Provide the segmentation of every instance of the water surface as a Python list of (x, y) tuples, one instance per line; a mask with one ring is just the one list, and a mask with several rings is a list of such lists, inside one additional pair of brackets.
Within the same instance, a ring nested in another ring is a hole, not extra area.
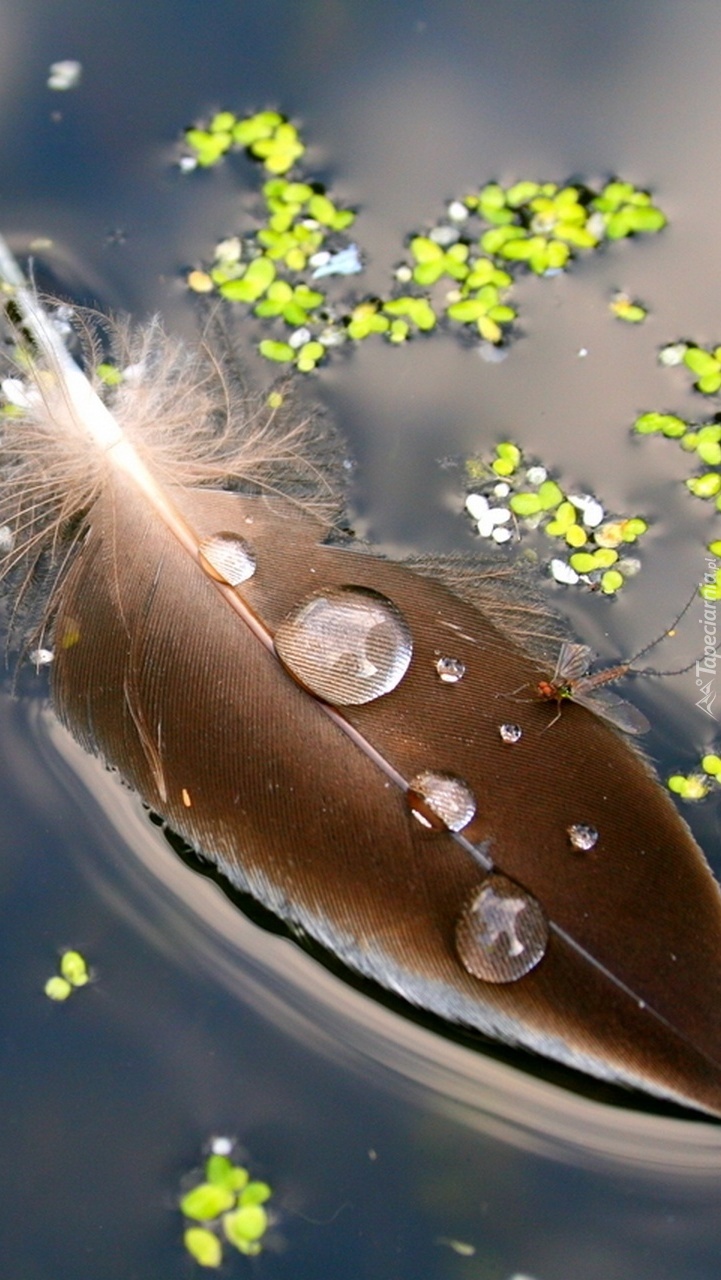
[[(678, 336), (719, 342), (716, 218), (721, 174), (708, 129), (721, 107), (716, 65), (721, 16), (712, 1), (605, 3), (323, 2), (96, 4), (67, 0), (51, 8), (33, 1), (0, 9), (1, 226), (20, 245), (41, 234), (53, 240), (52, 270), (67, 293), (143, 317), (158, 309), (172, 328), (191, 336), (197, 320), (179, 281), (181, 269), (208, 258), (217, 239), (235, 229), (254, 170), (240, 158), (216, 172), (183, 179), (171, 162), (181, 127), (221, 106), (240, 111), (276, 104), (302, 121), (311, 169), (362, 210), (355, 231), (369, 261), (362, 289), (384, 291), (406, 234), (434, 221), (446, 200), (491, 179), (621, 176), (653, 188), (672, 221), (668, 233), (644, 243), (613, 246), (557, 281), (528, 281), (516, 290), (523, 336), (499, 366), (441, 335), (399, 351), (370, 342), (322, 372), (313, 389), (335, 414), (357, 462), (351, 499), (355, 527), (386, 552), (468, 549), (473, 541), (461, 518), (458, 473), (437, 464), (510, 436), (561, 470), (568, 487), (593, 489), (609, 507), (653, 516), (642, 575), (620, 602), (577, 596), (567, 604), (578, 635), (607, 656), (632, 653), (668, 623), (701, 573), (712, 520), (682, 489), (689, 464), (670, 442), (631, 442), (625, 428), (645, 408), (698, 409), (680, 380), (655, 366), (655, 347)], [(44, 683), (24, 673), (18, 695), (2, 694), (2, 1061), (3, 1265), (22, 1280), (142, 1280), (191, 1273), (174, 1204), (178, 1183), (212, 1132), (237, 1135), (257, 1172), (273, 1183), (281, 1211), (275, 1244), (254, 1266), (266, 1276), (377, 1280), (502, 1280), (521, 1272), (542, 1280), (710, 1280), (718, 1274), (721, 1135), (716, 1126), (659, 1108), (624, 1108), (618, 1094), (568, 1088), (568, 1078), (508, 1053), (481, 1055), (344, 980), (280, 935), (262, 929), (175, 855), (133, 796), (68, 741), (47, 709)], [(694, 681), (689, 676), (632, 691), (654, 722), (652, 749), (664, 767), (688, 766), (716, 728), (696, 711)], [(60, 947), (79, 946), (97, 968), (98, 982), (60, 1009), (41, 996)], [(635, 330), (609, 321), (607, 299), (620, 286), (647, 302), (650, 319)], [(45, 89), (48, 64), (67, 56), (84, 63), (83, 84), (64, 96)], [(699, 839), (718, 864), (718, 812), (709, 806), (694, 817)], [(669, 666), (693, 658), (700, 634), (691, 615)], [(474, 1246), (472, 1257), (454, 1252), (453, 1240)]]

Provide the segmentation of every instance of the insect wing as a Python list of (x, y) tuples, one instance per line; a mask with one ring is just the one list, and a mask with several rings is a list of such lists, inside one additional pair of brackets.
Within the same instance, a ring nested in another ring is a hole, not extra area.
[(590, 682), (587, 689), (584, 689), (584, 682), (580, 680), (573, 690), (573, 700), (607, 721), (623, 732), (632, 735), (640, 735), (649, 731), (650, 724), (646, 717), (639, 709), (619, 696), (607, 690), (595, 688)]
[(562, 642), (551, 683), (557, 686), (566, 684), (578, 680), (587, 674), (593, 658), (593, 652), (589, 646), (572, 642)]

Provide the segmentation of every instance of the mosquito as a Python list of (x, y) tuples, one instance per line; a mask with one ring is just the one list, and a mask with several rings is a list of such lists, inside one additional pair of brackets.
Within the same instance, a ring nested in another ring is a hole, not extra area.
[(583, 644), (564, 642), (561, 647), (552, 678), (538, 681), (535, 690), (541, 699), (557, 702), (557, 713), (545, 728), (550, 729), (560, 717), (563, 700), (571, 700), (583, 706), (627, 734), (638, 735), (646, 733), (650, 728), (650, 723), (644, 714), (633, 705), (603, 686), (620, 679), (631, 671), (631, 663), (622, 663), (593, 673), (589, 671), (594, 656), (591, 648)]
[(652, 669), (637, 669), (633, 664), (665, 638), (675, 634), (675, 629), (697, 596), (696, 589), (670, 628), (654, 639), (629, 660), (594, 672), (589, 671), (595, 655), (588, 645), (566, 641), (562, 643), (552, 677), (538, 680), (534, 690), (540, 699), (558, 704), (556, 714), (543, 731), (552, 727), (560, 717), (564, 701), (574, 701), (628, 735), (640, 735), (648, 732), (651, 726), (645, 715), (636, 707), (605, 687), (629, 674), (636, 675), (668, 676), (682, 674), (695, 665), (695, 659), (684, 668), (663, 672)]

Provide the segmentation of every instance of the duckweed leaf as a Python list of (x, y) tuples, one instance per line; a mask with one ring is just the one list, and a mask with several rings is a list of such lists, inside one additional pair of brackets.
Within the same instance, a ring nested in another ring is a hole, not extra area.
[(267, 1183), (260, 1181), (251, 1181), (242, 1190), (239, 1199), (240, 1206), (253, 1205), (260, 1205), (266, 1202), (272, 1196), (272, 1191), (270, 1187)]
[(241, 1166), (234, 1165), (227, 1156), (214, 1153), (207, 1159), (205, 1171), (208, 1183), (232, 1192), (242, 1191), (247, 1186), (249, 1179), (248, 1170)]
[(206, 1228), (192, 1227), (186, 1230), (183, 1237), (185, 1246), (187, 1250), (198, 1264), (204, 1267), (213, 1268), (220, 1267), (222, 1260), (222, 1246), (220, 1241), (214, 1233)]
[(66, 979), (61, 976), (57, 975), (50, 978), (46, 983), (44, 989), (45, 995), (50, 999), (54, 1001), (61, 1002), (65, 1000), (72, 994), (73, 988), (71, 983)]
[(235, 1197), (232, 1191), (226, 1186), (208, 1182), (195, 1187), (184, 1195), (180, 1202), (180, 1208), (185, 1216), (203, 1222), (211, 1221), (232, 1207), (235, 1201)]
[(267, 1230), (268, 1224), (267, 1214), (260, 1203), (247, 1203), (230, 1213), (226, 1213), (223, 1218), (223, 1228), (227, 1239), (243, 1252), (247, 1251), (246, 1246), (258, 1244)]
[(61, 955), (60, 968), (61, 975), (74, 987), (80, 987), (87, 984), (89, 980), (89, 974), (86, 961), (78, 951), (66, 951)]

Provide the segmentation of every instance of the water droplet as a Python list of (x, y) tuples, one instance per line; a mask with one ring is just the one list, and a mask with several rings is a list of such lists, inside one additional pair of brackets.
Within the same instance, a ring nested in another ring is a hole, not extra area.
[(504, 723), (499, 728), (499, 733), (503, 742), (509, 744), (516, 744), (522, 737), (522, 730), (519, 725), (510, 723)]
[(254, 552), (250, 544), (236, 533), (230, 532), (220, 532), (202, 540), (199, 545), (203, 568), (212, 577), (231, 586), (237, 586), (252, 577), (256, 570), (256, 560)]
[(415, 776), (409, 784), (408, 801), (415, 817), (424, 825), (434, 829), (448, 829), (455, 832), (462, 830), (475, 817), (476, 807), (475, 798), (465, 782), (453, 775), (428, 771)]
[(566, 830), (569, 837), (571, 845), (575, 850), (587, 852), (595, 846), (599, 837), (598, 831), (591, 825), (580, 823), (575, 823)]
[(210, 1147), (213, 1154), (229, 1156), (233, 1149), (234, 1143), (232, 1139), (228, 1137), (219, 1135), (211, 1138)]
[(493, 874), (481, 883), (464, 908), (456, 927), (456, 945), (459, 957), (468, 972), (483, 981), (494, 983), (507, 983), (515, 981), (530, 972), (542, 959), (548, 944), (548, 924), (539, 903), (525, 890), (507, 877)]
[(408, 668), (412, 653), (412, 638), (404, 617), (394, 604), (381, 594), (366, 588), (347, 586), (315, 592), (297, 605), (279, 627), (275, 636), (276, 652), (290, 673), (306, 688), (329, 703), (342, 706), (363, 704), (391, 691), (398, 685)]
[(465, 673), (465, 665), (457, 658), (443, 656), (438, 659), (435, 665), (438, 676), (442, 682), (452, 684), (459, 682), (463, 677)]

